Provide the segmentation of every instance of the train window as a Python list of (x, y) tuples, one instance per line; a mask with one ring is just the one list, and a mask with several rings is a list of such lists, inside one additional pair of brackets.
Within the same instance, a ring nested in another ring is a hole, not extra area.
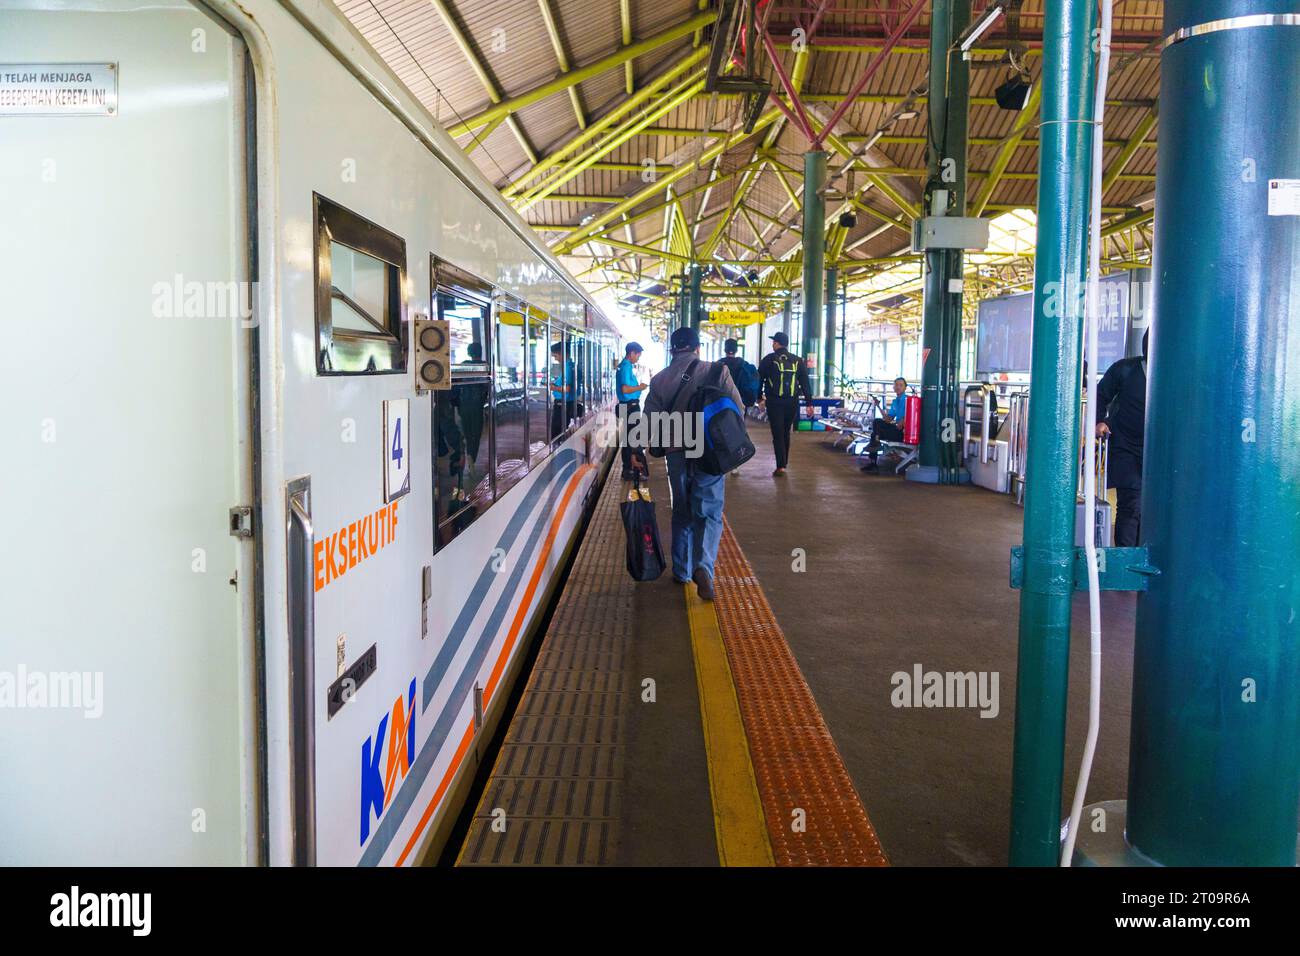
[(592, 407), (593, 397), (588, 393), (589, 373), (588, 342), (584, 333), (579, 331), (569, 331), (568, 336), (568, 358), (573, 370), (571, 421), (584, 421), (588, 409)]
[(615, 382), (614, 378), (617, 366), (618, 360), (615, 350), (607, 345), (604, 350), (604, 359), (602, 369), (602, 374), (605, 402), (607, 403), (613, 398), (615, 389)]
[(531, 461), (535, 462), (546, 455), (549, 448), (549, 436), (551, 424), (550, 401), (551, 390), (547, 381), (550, 366), (548, 320), (545, 314), (530, 307), (527, 311), (526, 336), (526, 349), (528, 368), (527, 413), (528, 417), (528, 437)]
[(323, 197), (313, 193), (315, 207), (317, 366), (319, 374), (368, 374), (405, 372), (406, 348), (402, 293), (406, 257), (404, 240)]
[(526, 349), (525, 344), (525, 315), (520, 304), (498, 300), (493, 333), (495, 348), (493, 427), (495, 439), (494, 450), (494, 480), (496, 497), (500, 497), (527, 473), (529, 462)]
[(445, 544), (471, 524), (493, 501), (491, 458), (491, 381), (486, 360), (488, 305), (438, 291), (437, 298), (437, 315), (450, 323), (452, 388), (434, 393), (435, 505), (438, 545)]

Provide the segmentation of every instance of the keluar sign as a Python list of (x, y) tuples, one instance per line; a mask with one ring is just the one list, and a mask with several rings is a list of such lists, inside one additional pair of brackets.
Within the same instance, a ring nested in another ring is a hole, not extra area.
[(759, 311), (709, 311), (707, 322), (718, 325), (740, 326), (763, 323), (767, 315)]

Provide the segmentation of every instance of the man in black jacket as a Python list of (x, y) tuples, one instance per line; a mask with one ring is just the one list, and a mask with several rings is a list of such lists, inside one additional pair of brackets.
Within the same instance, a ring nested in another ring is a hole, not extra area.
[(1095, 408), (1096, 432), (1099, 439), (1110, 436), (1107, 454), (1107, 485), (1116, 489), (1117, 507), (1115, 542), (1116, 547), (1135, 547), (1139, 541), (1146, 391), (1146, 370), (1149, 331), (1143, 336), (1142, 355), (1124, 359), (1114, 363), (1100, 380)]
[(773, 351), (763, 358), (758, 368), (763, 397), (759, 404), (765, 406), (772, 435), (776, 462), (775, 475), (784, 475), (788, 462), (791, 433), (798, 418), (798, 395), (802, 393), (808, 405), (810, 418), (813, 412), (812, 396), (807, 367), (803, 359), (789, 352), (789, 336), (782, 331), (772, 335)]

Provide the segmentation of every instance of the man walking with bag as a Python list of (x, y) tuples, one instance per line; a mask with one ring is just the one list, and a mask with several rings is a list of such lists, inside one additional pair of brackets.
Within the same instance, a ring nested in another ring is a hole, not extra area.
[[(743, 413), (744, 403), (726, 368), (698, 358), (700, 342), (696, 330), (686, 327), (675, 330), (670, 338), (671, 364), (652, 378), (644, 411), (654, 435), (672, 435), (674, 440), (655, 451), (665, 453), (672, 496), (672, 560), (674, 581), (684, 584), (693, 581), (702, 600), (714, 599), (714, 568), (721, 537), (725, 491), (724, 474), (710, 474), (698, 467), (705, 440), (702, 420), (681, 426), (693, 406), (692, 398), (708, 383), (724, 392)], [(670, 412), (679, 427), (667, 428), (663, 417)], [(696, 437), (695, 447), (686, 447), (686, 436)]]

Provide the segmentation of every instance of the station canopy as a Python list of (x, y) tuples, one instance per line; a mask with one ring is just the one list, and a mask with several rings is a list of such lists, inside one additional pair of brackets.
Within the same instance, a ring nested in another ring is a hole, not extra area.
[[(701, 264), (706, 310), (775, 312), (802, 283), (801, 205), (807, 134), (835, 121), (822, 146), (830, 153), (825, 229), (828, 265), (835, 264), (847, 295), (850, 323), (894, 323), (904, 334), (920, 325), (920, 265), (910, 251), (910, 233), (927, 177), (927, 89), (930, 0), (874, 0), (871, 4), (825, 0), (335, 0), (338, 6), (528, 222), (592, 293), (662, 328), (675, 308), (685, 269)], [(993, 246), (985, 253), (965, 257), (965, 300), (970, 322), (978, 298), (1031, 288), (1038, 159), (1037, 115), (1044, 0), (1025, 0), (1005, 10), (971, 50), (967, 214), (992, 218)], [(1111, 269), (1150, 263), (1162, 3), (1134, 0), (1115, 8), (1103, 175), (1104, 266)], [(998, 88), (1022, 76), (1031, 84), (1023, 110), (999, 106)], [(721, 66), (709, 76), (714, 33), (721, 31)], [(756, 16), (752, 57), (748, 32), (737, 27), (751, 11)], [(975, 18), (990, 4), (973, 0)]]

